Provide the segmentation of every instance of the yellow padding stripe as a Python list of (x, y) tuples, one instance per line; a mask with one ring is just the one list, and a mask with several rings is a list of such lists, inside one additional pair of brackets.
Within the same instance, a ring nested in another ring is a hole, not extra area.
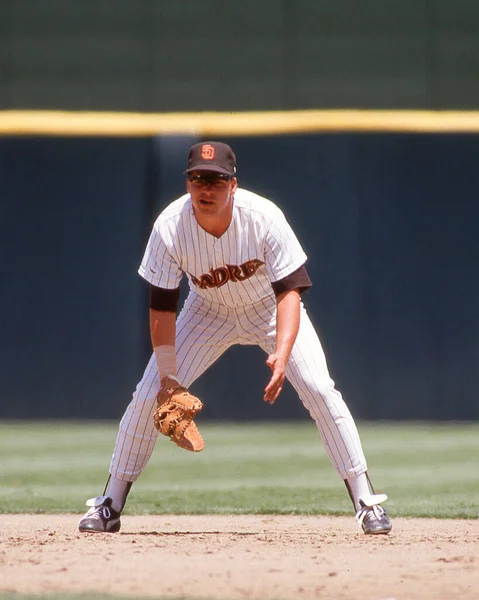
[(118, 136), (181, 135), (196, 135), (201, 137), (270, 135), (328, 132), (410, 132), (435, 133), (462, 132), (466, 133), (479, 132), (479, 111), (401, 111), (361, 110), (316, 110), (269, 112), (211, 112), (189, 113), (127, 113), (67, 111), (26, 111), (0, 111), (0, 135), (27, 135)]

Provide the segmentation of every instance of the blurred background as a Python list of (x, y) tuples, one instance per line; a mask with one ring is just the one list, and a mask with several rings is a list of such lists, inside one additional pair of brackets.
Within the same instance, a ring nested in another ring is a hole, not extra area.
[[(187, 150), (192, 143), (213, 137), (231, 144), (238, 158), (239, 184), (275, 201), (286, 213), (306, 252), (313, 285), (303, 299), (323, 342), (333, 377), (357, 419), (470, 420), (479, 419), (479, 245), (477, 231), (479, 220), (479, 3), (475, 0), (270, 0), (234, 2), (227, 0), (81, 0), (0, 0), (0, 234), (1, 244), (0, 418), (116, 419), (122, 415), (150, 354), (147, 286), (136, 273), (153, 223), (160, 210), (183, 192)], [(205, 419), (308, 419), (304, 407), (288, 385), (274, 408), (264, 404), (261, 393), (270, 376), (259, 348), (233, 347), (192, 388), (205, 402)], [(150, 114), (165, 117), (131, 131), (129, 117)], [(231, 127), (200, 126), (206, 112), (217, 112)], [(312, 111), (309, 126), (295, 127), (297, 111)], [(258, 110), (266, 115), (261, 132), (251, 125)], [(271, 113), (282, 126), (267, 130)], [(109, 122), (109, 134), (98, 124)]]

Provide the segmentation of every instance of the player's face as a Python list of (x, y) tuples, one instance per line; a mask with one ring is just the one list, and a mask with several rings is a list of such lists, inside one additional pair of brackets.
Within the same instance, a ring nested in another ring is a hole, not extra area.
[(225, 212), (229, 212), (232, 205), (232, 198), (237, 186), (237, 179), (216, 172), (204, 171), (194, 171), (188, 176), (187, 183), (187, 189), (191, 196), (194, 211), (197, 216), (218, 216)]

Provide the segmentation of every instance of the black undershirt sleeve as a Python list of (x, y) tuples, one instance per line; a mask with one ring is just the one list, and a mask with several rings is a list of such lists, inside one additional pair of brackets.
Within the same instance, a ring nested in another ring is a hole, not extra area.
[(307, 290), (312, 284), (304, 264), (292, 273), (281, 279), (271, 284), (276, 297), (285, 292), (294, 289), (299, 289), (300, 294)]
[(160, 288), (150, 284), (149, 303), (149, 307), (154, 310), (160, 311), (177, 312), (180, 293), (180, 287), (173, 289)]

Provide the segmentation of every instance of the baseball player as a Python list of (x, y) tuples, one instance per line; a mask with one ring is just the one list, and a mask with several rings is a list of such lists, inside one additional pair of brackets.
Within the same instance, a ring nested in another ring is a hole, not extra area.
[[(238, 186), (235, 154), (228, 145), (215, 141), (194, 144), (189, 151), (186, 175), (186, 194), (170, 204), (156, 220), (138, 273), (150, 284), (150, 326), (153, 351), (151, 358), (120, 423), (104, 495), (87, 501), (90, 508), (79, 522), (81, 532), (117, 532), (120, 528), (120, 516), (132, 484), (140, 476), (152, 453), (160, 428), (158, 421), (170, 428), (179, 426), (170, 407), (158, 416), (160, 397), (192, 399), (187, 388), (233, 344), (258, 345), (264, 350), (271, 377), (264, 391), (264, 401), (274, 404), (287, 377), (315, 422), (333, 466), (344, 481), (354, 506), (358, 522), (366, 534), (387, 534), (393, 526), (381, 504), (388, 496), (374, 493), (367, 472), (367, 466), (357, 428), (348, 408), (330, 376), (322, 346), (301, 301), (301, 294), (312, 285), (305, 266), (307, 257), (281, 210), (271, 201)], [(191, 450), (202, 450), (203, 442), (192, 418), (193, 412), (181, 427), (179, 445)], [(191, 291), (177, 317), (181, 277), (186, 274)]]

